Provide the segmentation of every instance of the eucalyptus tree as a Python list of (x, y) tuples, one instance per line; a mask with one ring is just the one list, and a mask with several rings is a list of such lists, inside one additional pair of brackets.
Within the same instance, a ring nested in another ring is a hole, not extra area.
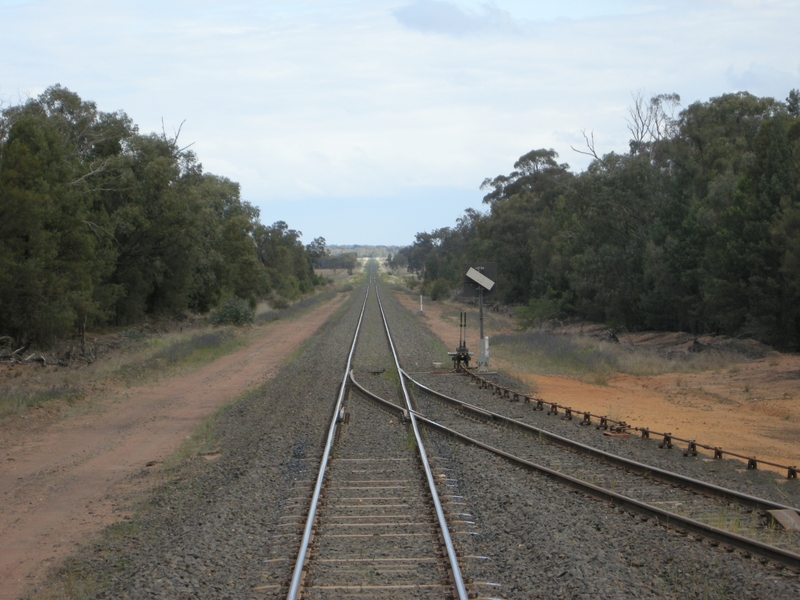
[(105, 215), (97, 209), (97, 197), (102, 193), (103, 175), (113, 161), (122, 139), (133, 127), (123, 113), (106, 114), (98, 112), (94, 103), (82, 101), (77, 95), (59, 86), (53, 86), (37, 98), (3, 110), (0, 143), (0, 325), (4, 331), (22, 340), (50, 342), (89, 322), (104, 320), (109, 315), (110, 303), (120, 291), (107, 281), (117, 256)]
[(123, 112), (102, 113), (95, 104), (60, 86), (53, 86), (36, 98), (0, 112), (0, 334), (45, 344), (93, 325), (135, 323), (152, 314), (180, 314), (188, 308), (205, 312), (230, 295), (253, 299), (273, 288), (291, 297), (311, 290), (317, 281), (298, 233), (280, 221), (268, 229), (259, 223), (259, 211), (241, 198), (238, 183), (204, 172), (195, 154), (179, 144), (179, 132), (170, 136), (163, 132), (143, 135)]

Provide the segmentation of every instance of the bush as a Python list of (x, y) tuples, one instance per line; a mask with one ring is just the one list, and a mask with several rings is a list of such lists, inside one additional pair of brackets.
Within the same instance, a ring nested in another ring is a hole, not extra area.
[(289, 301), (285, 298), (281, 296), (276, 296), (271, 298), (270, 298), (268, 302), (271, 307), (276, 310), (287, 309), (290, 305)]
[(518, 307), (515, 313), (515, 315), (521, 328), (526, 329), (537, 326), (557, 318), (563, 314), (562, 301), (556, 298), (545, 297), (530, 299), (527, 306)]
[(443, 278), (437, 278), (432, 284), (430, 288), (430, 297), (432, 301), (436, 301), (440, 299), (445, 298), (449, 290), (449, 284), (447, 280)]
[(413, 290), (419, 287), (420, 283), (419, 279), (415, 276), (406, 276), (403, 281), (408, 289)]
[(250, 307), (247, 301), (234, 296), (226, 300), (221, 307), (211, 313), (210, 319), (211, 323), (216, 326), (227, 325), (242, 326), (253, 323), (254, 319), (254, 312)]

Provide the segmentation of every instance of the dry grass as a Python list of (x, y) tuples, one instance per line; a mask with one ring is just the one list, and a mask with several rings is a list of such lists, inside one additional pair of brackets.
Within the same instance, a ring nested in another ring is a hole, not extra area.
[(585, 376), (595, 383), (603, 384), (608, 375), (615, 372), (641, 376), (651, 376), (669, 373), (692, 373), (724, 369), (735, 370), (737, 364), (750, 360), (753, 352), (750, 347), (742, 348), (732, 344), (722, 344), (704, 347), (699, 353), (680, 349), (606, 341), (593, 336), (555, 333), (544, 329), (524, 332), (498, 335), (492, 338), (492, 352), (500, 358), (515, 363), (536, 374)]
[(247, 332), (230, 328), (214, 329), (204, 327), (192, 330), (165, 334), (127, 336), (124, 332), (116, 337), (128, 342), (112, 350), (106, 351), (91, 364), (74, 367), (27, 365), (7, 366), (0, 373), (0, 420), (43, 404), (48, 404), (55, 410), (72, 405), (83, 398), (89, 390), (96, 391), (110, 385), (132, 385), (145, 379), (181, 369), (196, 368), (245, 344)]
[(0, 386), (0, 419), (11, 414), (15, 414), (47, 401), (60, 400), (70, 404), (83, 397), (84, 393), (82, 387), (73, 385), (68, 383), (54, 384), (50, 387), (33, 387), (18, 385), (11, 383)]
[(56, 412), (74, 405), (92, 393), (110, 386), (140, 384), (145, 380), (179, 372), (194, 370), (245, 345), (258, 334), (258, 328), (275, 320), (296, 318), (320, 303), (332, 299), (337, 293), (337, 289), (333, 288), (303, 299), (282, 310), (261, 310), (254, 328), (213, 327), (200, 321), (193, 325), (172, 324), (174, 331), (165, 332), (165, 325), (158, 327), (137, 327), (98, 337), (96, 345), (96, 359), (91, 364), (77, 363), (69, 368), (51, 364), (43, 367), (37, 363), (0, 367), (0, 420), (20, 414), (39, 405)]

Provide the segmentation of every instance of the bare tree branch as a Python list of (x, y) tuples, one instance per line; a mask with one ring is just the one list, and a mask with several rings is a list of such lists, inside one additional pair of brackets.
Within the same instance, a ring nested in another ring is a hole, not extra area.
[(632, 94), (634, 103), (629, 109), (630, 118), (626, 119), (628, 128), (631, 134), (631, 152), (645, 154), (652, 160), (655, 154), (657, 144), (665, 139), (674, 136), (677, 130), (678, 124), (675, 112), (680, 105), (680, 96), (674, 93), (652, 96), (649, 101), (645, 101), (644, 91), (640, 90)]
[[(186, 120), (182, 121), (177, 129), (174, 133), (174, 137), (170, 138), (166, 136), (165, 126), (164, 121), (162, 116), (162, 139), (168, 142), (177, 148), (178, 144), (177, 143), (181, 133), (183, 125), (185, 124)], [(179, 156), (189, 148), (194, 145), (195, 142), (193, 142), (182, 148), (177, 149), (174, 153), (175, 157)]]
[(640, 89), (636, 93), (632, 93), (633, 104), (629, 109), (630, 118), (626, 119), (627, 125), (632, 137), (632, 141), (638, 149), (652, 138), (652, 131), (653, 113), (649, 108), (644, 98), (644, 92)]
[(598, 160), (603, 160), (598, 155), (596, 151), (593, 129), (590, 135), (591, 136), (587, 136), (586, 131), (582, 130), (581, 132), (584, 138), (588, 151), (579, 150), (572, 146), (571, 147), (572, 150), (578, 153), (590, 156)]
[(96, 169), (94, 165), (89, 166), (90, 170), (85, 174), (77, 179), (70, 181), (68, 185), (76, 185), (92, 176), (106, 171), (108, 165), (110, 161), (107, 159), (100, 162), (100, 164)]
[(101, 237), (98, 231), (104, 233), (113, 239), (116, 244), (120, 247), (122, 247), (122, 245), (115, 237), (113, 232), (106, 229), (100, 226), (93, 222), (86, 220), (82, 220), (83, 223), (87, 225), (98, 238)]

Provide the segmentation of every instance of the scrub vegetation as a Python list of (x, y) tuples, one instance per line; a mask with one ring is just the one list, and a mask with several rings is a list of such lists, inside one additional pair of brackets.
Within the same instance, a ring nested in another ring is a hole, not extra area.
[(526, 332), (503, 334), (492, 337), (492, 351), (498, 358), (507, 360), (531, 374), (551, 374), (585, 376), (609, 375), (619, 373), (641, 376), (653, 376), (668, 373), (693, 373), (734, 368), (736, 364), (767, 356), (767, 348), (755, 343), (751, 345), (731, 340), (713, 345), (701, 343), (693, 348), (703, 348), (697, 351), (676, 349), (677, 345), (667, 345), (663, 346), (643, 344), (636, 345), (613, 341), (596, 336), (563, 333), (545, 330), (530, 330)]
[[(260, 312), (256, 318), (252, 328), (246, 329), (229, 324), (225, 326), (215, 326), (202, 319), (193, 323), (162, 322), (155, 326), (147, 324), (100, 336), (92, 345), (93, 361), (77, 360), (70, 369), (55, 362), (59, 352), (38, 354), (49, 358), (42, 366), (36, 363), (10, 365), (0, 372), (0, 420), (7, 418), (39, 405), (48, 410), (56, 411), (73, 406), (88, 395), (87, 390), (96, 391), (120, 384), (124, 386), (136, 385), (147, 380), (198, 368), (247, 344), (259, 335), (260, 328), (274, 321), (295, 319), (309, 310), (335, 297), (337, 293), (334, 289), (327, 289), (298, 301), (285, 309)], [(253, 317), (249, 306), (242, 301), (247, 312)]]
[(751, 337), (787, 350), (800, 347), (800, 91), (793, 90), (785, 101), (757, 97), (746, 92), (727, 94), (683, 108), (677, 94), (663, 94), (647, 99), (637, 95), (629, 114), (630, 144), (628, 153), (599, 153), (590, 134), (582, 151), (594, 159), (585, 172), (573, 173), (552, 149), (536, 149), (520, 157), (510, 174), (484, 179), (486, 213), (469, 209), (453, 226), (416, 234), (415, 242), (388, 258), (387, 265), (398, 274), (407, 269), (421, 277), (424, 293), (433, 297), (461, 285), (463, 265), (472, 262), (497, 262), (497, 297), (503, 302), (517, 305), (521, 325), (529, 327), (553, 320), (575, 319), (604, 323), (616, 330), (663, 330)]

